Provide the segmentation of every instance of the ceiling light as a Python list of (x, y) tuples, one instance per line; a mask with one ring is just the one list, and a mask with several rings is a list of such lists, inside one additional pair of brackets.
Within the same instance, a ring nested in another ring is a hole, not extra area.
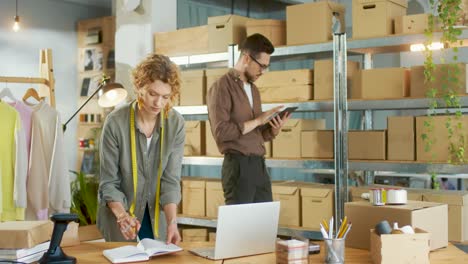
[(16, 15), (14, 17), (13, 31), (16, 32), (18, 32), (20, 30), (20, 26), (19, 21), (20, 23), (20, 17), (18, 15), (18, 0), (16, 0)]

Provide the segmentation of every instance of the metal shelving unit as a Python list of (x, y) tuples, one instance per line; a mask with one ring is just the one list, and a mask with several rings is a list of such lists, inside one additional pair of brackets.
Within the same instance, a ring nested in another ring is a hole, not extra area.
[[(372, 69), (372, 58), (373, 54), (402, 52), (409, 51), (412, 44), (423, 44), (426, 37), (422, 34), (415, 35), (404, 35), (355, 40), (349, 39), (345, 41), (347, 55), (363, 55), (363, 69)], [(468, 165), (453, 165), (441, 163), (432, 164), (415, 162), (375, 161), (345, 161), (349, 170), (362, 170), (366, 172), (368, 182), (373, 181), (373, 171), (384, 171), (422, 173), (433, 171), (448, 174), (459, 174), (468, 172)], [(423, 98), (408, 98), (404, 99), (384, 100), (347, 100), (347, 111), (364, 111), (364, 129), (368, 130), (372, 129), (372, 111), (379, 110), (428, 110), (429, 99)], [(286, 59), (310, 59), (333, 58), (334, 42), (322, 43), (305, 45), (277, 47), (272, 55), (272, 61), (280, 61)], [(226, 66), (233, 66), (239, 55), (237, 46), (229, 46), (227, 52), (170, 58), (178, 64), (187, 66), (212, 62), (221, 63), (226, 62)], [(266, 159), (266, 166), (274, 168), (302, 168), (306, 170), (335, 170), (335, 160), (285, 159)], [(297, 106), (299, 112), (334, 112), (334, 101), (307, 101), (309, 102), (262, 104), (262, 108), (266, 110), (278, 105)], [(183, 165), (214, 166), (221, 166), (223, 157), (184, 157)], [(283, 227), (279, 229), (279, 235), (301, 235), (311, 238), (322, 238), (319, 232)], [(207, 115), (207, 106), (184, 106), (174, 108), (183, 115)], [(209, 227), (216, 227), (216, 221), (186, 217), (179, 218), (179, 223)], [(459, 39), (468, 40), (468, 29), (464, 29)], [(468, 108), (468, 96), (461, 98), (462, 107)], [(433, 38), (435, 42), (440, 37), (440, 33), (436, 33)], [(336, 186), (336, 190), (342, 190), (347, 184), (343, 186)], [(347, 145), (340, 150), (347, 152)], [(468, 41), (464, 41), (464, 45), (468, 45)], [(335, 215), (340, 214), (336, 210)]]
[[(414, 35), (396, 35), (377, 38), (361, 39), (347, 39), (347, 45), (348, 55), (358, 55), (371, 54), (392, 53), (410, 51), (411, 44), (424, 43), (425, 37), (423, 34), (416, 34)], [(304, 45), (275, 47), (275, 51), (272, 55), (272, 60), (284, 58), (304, 57), (311, 58), (331, 58), (333, 50), (333, 42), (331, 42)], [(218, 62), (224, 62), (228, 63), (233, 56), (231, 55), (234, 50), (237, 50), (237, 46), (230, 46), (227, 52), (204, 54), (199, 54), (186, 56), (170, 57), (177, 65), (187, 65), (207, 63)], [(468, 29), (464, 29), (459, 38), (461, 40), (468, 40)], [(440, 37), (441, 33), (434, 33), (434, 42)]]

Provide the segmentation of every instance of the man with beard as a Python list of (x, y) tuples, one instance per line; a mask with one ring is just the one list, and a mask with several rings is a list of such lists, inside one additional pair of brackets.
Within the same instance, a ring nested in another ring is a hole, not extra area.
[[(260, 34), (253, 34), (246, 39), (241, 46), (241, 55), (234, 68), (217, 80), (210, 88), (207, 95), (207, 106), (211, 130), (220, 152), (224, 154), (224, 159), (222, 167), (222, 182), (225, 200), (225, 204), (236, 204), (272, 201), (271, 182), (265, 164), (264, 156), (265, 152), (264, 142), (272, 140), (279, 132), (281, 128), (289, 118), (289, 113), (281, 117), (270, 118), (282, 108), (282, 105), (262, 113), (260, 94), (254, 83), (269, 66), (270, 56), (274, 51), (273, 45), (267, 38)], [(264, 126), (267, 122), (271, 126)]]

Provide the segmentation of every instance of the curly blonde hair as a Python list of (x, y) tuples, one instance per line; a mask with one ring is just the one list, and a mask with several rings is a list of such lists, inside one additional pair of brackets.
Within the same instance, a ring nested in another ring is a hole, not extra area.
[(175, 99), (179, 97), (181, 80), (180, 79), (180, 73), (178, 68), (167, 56), (159, 54), (152, 53), (136, 66), (132, 73), (134, 90), (137, 96), (142, 96), (146, 91), (149, 85), (158, 80), (168, 84), (171, 86), (171, 90), (170, 102), (166, 105), (165, 110), (168, 111), (171, 109)]

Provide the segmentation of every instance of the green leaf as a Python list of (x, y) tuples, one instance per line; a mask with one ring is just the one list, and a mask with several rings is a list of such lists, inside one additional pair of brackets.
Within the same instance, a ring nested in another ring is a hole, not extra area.
[(99, 184), (96, 177), (86, 177), (85, 173), (72, 171), (71, 172), (76, 175), (76, 179), (71, 183), (72, 203), (72, 207), (71, 210), (76, 213), (77, 213), (80, 219), (80, 225), (96, 224), (97, 207), (98, 205), (97, 199), (98, 195), (98, 188)]

